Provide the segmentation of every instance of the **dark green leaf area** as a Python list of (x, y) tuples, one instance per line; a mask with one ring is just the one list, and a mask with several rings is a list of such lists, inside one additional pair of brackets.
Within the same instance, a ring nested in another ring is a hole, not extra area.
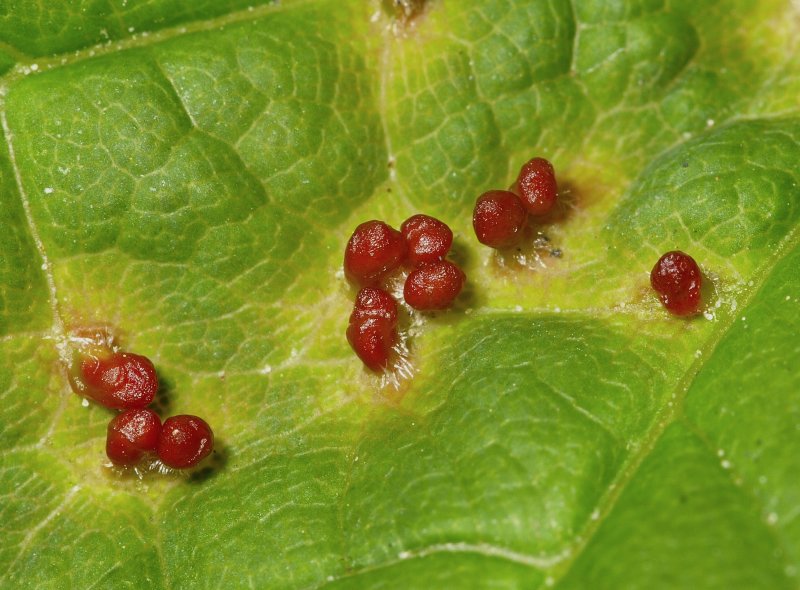
[(400, 412), (377, 412), (370, 418), (357, 449), (345, 505), (344, 520), (350, 555), (358, 568), (389, 559), (401, 551), (421, 552), (445, 544), (462, 544), (473, 548), (474, 553), (507, 552), (533, 564), (558, 563), (568, 556), (573, 540), (590, 521), (606, 490), (622, 470), (627, 458), (645, 442), (660, 410), (670, 395), (669, 380), (681, 367), (664, 365), (656, 348), (629, 341), (618, 327), (590, 320), (501, 316), (474, 319), (440, 333), (432, 346), (440, 349), (424, 382), (425, 395), (411, 395)]

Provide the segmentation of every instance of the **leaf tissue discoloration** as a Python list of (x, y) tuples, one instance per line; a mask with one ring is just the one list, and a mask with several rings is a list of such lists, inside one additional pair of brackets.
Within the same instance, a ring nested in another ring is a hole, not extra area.
[(409, 24), (415, 19), (421, 16), (431, 2), (430, 0), (383, 0), (383, 4), (386, 11), (390, 13), (396, 20), (400, 24), (405, 26)]

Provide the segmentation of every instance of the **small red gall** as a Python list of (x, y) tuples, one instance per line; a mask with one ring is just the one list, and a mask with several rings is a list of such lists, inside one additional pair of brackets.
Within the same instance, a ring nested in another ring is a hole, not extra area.
[(404, 299), (409, 306), (421, 311), (442, 310), (450, 307), (462, 289), (466, 279), (464, 272), (456, 265), (446, 260), (424, 265), (410, 273), (406, 280), (404, 287)]
[(70, 372), (70, 382), (76, 393), (88, 397), (109, 408), (122, 409), (143, 408), (152, 403), (159, 386), (156, 370), (150, 360), (140, 355), (97, 348), (89, 352), (78, 352)]
[(518, 194), (524, 207), (530, 215), (539, 216), (547, 214), (554, 206), (557, 198), (558, 192), (554, 169), (551, 163), (546, 159), (537, 157), (532, 159), (523, 165), (512, 190)]
[(191, 415), (176, 415), (164, 421), (158, 441), (157, 450), (158, 457), (165, 465), (177, 469), (183, 469), (194, 467), (212, 452), (214, 440), (213, 433), (209, 425), (199, 417)]
[(473, 214), (473, 225), (477, 238), (482, 244), (499, 249), (516, 246), (521, 240), (527, 215), (519, 197), (510, 191), (498, 190), (491, 190), (484, 193), (477, 199)]
[(345, 250), (344, 261), (344, 269), (346, 277), (354, 284), (360, 286), (371, 286), (376, 284), (387, 275), (403, 263), (406, 255), (406, 243), (401, 233), (383, 222), (375, 219), (361, 224), (356, 228), (349, 240)]
[(354, 308), (351, 314), (346, 334), (349, 343), (357, 355), (366, 366), (373, 371), (378, 372), (388, 367), (391, 358), (392, 348), (397, 340), (397, 303), (389, 293), (377, 288), (366, 287), (361, 289), (356, 298)]
[(453, 233), (447, 224), (433, 217), (422, 214), (417, 214), (406, 220), (401, 226), (401, 232), (406, 242), (408, 249), (407, 259), (414, 267), (422, 264), (435, 262), (443, 259), (449, 251), (453, 240)]
[(657, 292), (662, 303), (667, 310), (674, 315), (683, 316), (692, 315), (699, 312), (701, 299), (702, 273), (695, 260), (690, 256), (680, 251), (670, 251), (661, 256), (651, 271), (650, 279), (652, 288)]
[(397, 304), (394, 298), (387, 292), (381, 289), (368, 287), (360, 290), (356, 297), (353, 311), (351, 316), (351, 320), (377, 319), (388, 322), (392, 325), (396, 325), (397, 321)]
[(132, 409), (121, 413), (111, 420), (107, 429), (106, 454), (113, 463), (124, 466), (133, 465), (139, 462), (145, 453), (156, 452), (162, 427), (160, 419), (156, 413), (149, 409)]

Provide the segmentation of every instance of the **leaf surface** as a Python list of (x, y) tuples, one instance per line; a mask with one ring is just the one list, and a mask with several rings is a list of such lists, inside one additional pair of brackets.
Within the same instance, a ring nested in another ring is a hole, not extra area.
[[(800, 374), (796, 361), (800, 352), (800, 77), (797, 5), (784, 2), (489, 0), (465, 3), (432, 0), (408, 23), (379, 1), (193, 2), (175, 0), (51, 3), (18, 0), (0, 9), (0, 223), (0, 532), (0, 586), (19, 588), (688, 588), (796, 589), (800, 552)], [(354, 293), (340, 275), (343, 246), (359, 222), (379, 217), (396, 226), (416, 211), (444, 218), (456, 232), (453, 257), (465, 268), (470, 284), (454, 311), (424, 318), (410, 340), (414, 375), (397, 392), (363, 369), (343, 337)], [(105, 409), (83, 406), (66, 381), (64, 366), (73, 329), (107, 325), (126, 349), (150, 356), (160, 372), (169, 414), (196, 413), (211, 422), (219, 445), (213, 467), (189, 477), (118, 478), (104, 466)], [(471, 234), (471, 208), (481, 191), (509, 186), (522, 162), (537, 154), (553, 160), (566, 205), (561, 217), (542, 227), (551, 244), (526, 268), (504, 265)], [(690, 320), (668, 317), (649, 288), (648, 272), (661, 252), (682, 248), (698, 259), (710, 283), (705, 314)]]

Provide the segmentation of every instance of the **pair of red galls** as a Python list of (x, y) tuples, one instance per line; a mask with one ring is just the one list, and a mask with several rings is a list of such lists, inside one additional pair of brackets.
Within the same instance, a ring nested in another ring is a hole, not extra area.
[(147, 407), (152, 403), (159, 388), (157, 373), (151, 361), (144, 356), (114, 350), (105, 346), (98, 346), (76, 352), (69, 376), (70, 384), (75, 392), (111, 409), (124, 410), (111, 420), (107, 428), (106, 453), (110, 460), (117, 466), (134, 466), (148, 454), (156, 454), (164, 465), (178, 469), (193, 467), (211, 453), (213, 446), (213, 434), (208, 424), (197, 416), (189, 415), (172, 416), (162, 423), (158, 415)]
[[(350, 282), (360, 287), (349, 322), (347, 338), (352, 348), (367, 367), (376, 372), (389, 368), (393, 348), (397, 341), (398, 308), (396, 299), (386, 290), (404, 266), (412, 268), (404, 282), (403, 299), (410, 307), (420, 311), (439, 310), (449, 308), (462, 289), (466, 277), (458, 266), (444, 259), (452, 245), (453, 233), (443, 221), (419, 213), (404, 221), (399, 232), (382, 221), (374, 220), (363, 223), (356, 228), (345, 249), (344, 272)], [(501, 250), (516, 247), (523, 238), (529, 217), (541, 218), (551, 212), (557, 201), (558, 189), (553, 166), (546, 159), (536, 157), (524, 164), (510, 190), (489, 190), (477, 199), (473, 213), (473, 227), (478, 240), (484, 245)], [(665, 307), (674, 315), (691, 315), (698, 312), (700, 304), (701, 272), (695, 261), (683, 252), (671, 251), (661, 257), (651, 272), (651, 284)]]

